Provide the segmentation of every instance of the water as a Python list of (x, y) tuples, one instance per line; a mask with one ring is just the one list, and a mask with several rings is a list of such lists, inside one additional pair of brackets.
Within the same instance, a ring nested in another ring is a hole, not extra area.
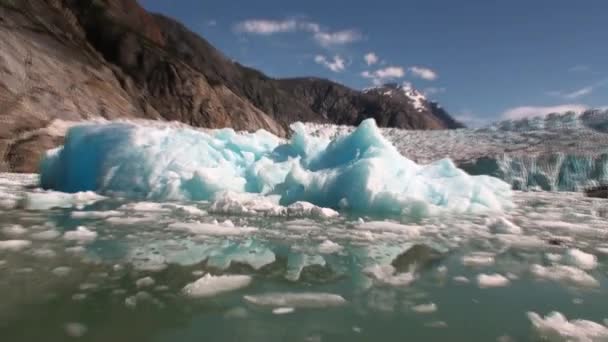
[[(247, 214), (214, 213), (210, 202), (140, 204), (117, 198), (90, 200), (91, 204), (81, 206), (82, 198), (63, 208), (28, 210), (27, 194), (37, 193), (35, 176), (1, 175), (0, 184), (5, 208), (0, 214), (0, 241), (25, 240), (32, 244), (0, 249), (0, 333), (4, 341), (65, 341), (76, 337), (88, 341), (389, 341), (535, 341), (541, 338), (526, 315), (532, 311), (544, 316), (556, 310), (571, 320), (584, 319), (603, 324), (606, 312), (608, 233), (608, 202), (574, 193), (515, 193), (516, 208), (502, 215), (522, 231), (496, 226), (494, 216), (445, 215), (418, 220), (399, 218), (359, 217), (350, 213), (330, 218), (294, 213), (297, 217)], [(246, 287), (201, 298), (188, 297), (181, 289), (205, 275), (249, 275), (252, 282)], [(530, 271), (535, 264), (547, 267), (564, 264), (594, 279), (591, 284), (579, 278), (548, 279)], [(264, 306), (245, 299), (271, 295), (276, 299), (303, 293), (340, 295), (346, 302), (327, 301), (322, 297)], [(585, 271), (584, 260), (568, 260), (565, 255), (574, 248), (596, 256), (598, 265)], [(497, 273), (509, 280), (504, 286), (484, 288), (477, 280), (478, 275)], [(66, 240), (65, 233), (81, 226), (87, 228), (77, 239)], [(174, 229), (188, 222), (193, 230)]]

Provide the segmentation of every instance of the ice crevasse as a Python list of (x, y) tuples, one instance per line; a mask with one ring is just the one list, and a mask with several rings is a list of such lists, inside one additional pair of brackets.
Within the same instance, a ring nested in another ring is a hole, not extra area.
[(352, 133), (333, 139), (312, 136), (306, 133), (301, 123), (292, 124), (293, 135), (287, 141), (264, 131), (252, 133), (236, 132), (232, 129), (200, 130), (172, 125), (121, 123), (97, 123), (85, 124), (71, 128), (66, 137), (64, 146), (47, 152), (41, 163), (41, 184), (43, 188), (67, 192), (94, 191), (107, 195), (117, 194), (136, 199), (160, 200), (211, 200), (227, 193), (253, 193), (277, 199), (282, 206), (303, 200), (319, 206), (368, 213), (414, 214), (424, 216), (443, 210), (462, 212), (500, 211), (512, 206), (510, 185), (498, 179), (486, 176), (471, 176), (459, 169), (448, 158), (426, 165), (419, 165), (403, 156), (381, 133), (374, 120), (365, 120)]

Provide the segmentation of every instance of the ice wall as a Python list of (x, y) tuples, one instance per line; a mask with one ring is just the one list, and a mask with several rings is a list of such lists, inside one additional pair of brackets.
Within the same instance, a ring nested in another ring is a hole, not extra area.
[(608, 184), (608, 153), (598, 154), (578, 154), (552, 153), (550, 154), (528, 155), (505, 155), (481, 158), (460, 164), (463, 169), (473, 175), (491, 175), (511, 184), (515, 190), (529, 190), (536, 189), (550, 191), (581, 191), (585, 189), (603, 184)]
[(119, 194), (123, 196), (156, 200), (211, 200), (227, 191), (256, 193), (279, 196), (282, 205), (304, 200), (320, 206), (370, 213), (397, 213), (427, 215), (441, 209), (460, 212), (499, 211), (511, 205), (509, 185), (495, 178), (484, 176), (470, 176), (446, 159), (427, 165), (419, 165), (401, 155), (393, 145), (383, 137), (373, 120), (366, 120), (350, 134), (333, 139), (312, 136), (306, 133), (302, 124), (293, 124), (294, 135), (287, 142), (267, 132), (239, 133), (230, 129), (203, 131), (180, 127), (159, 128), (150, 126), (120, 123), (82, 125), (70, 129), (62, 148), (49, 151), (41, 164), (41, 185), (45, 188), (68, 192), (95, 191), (108, 195)]

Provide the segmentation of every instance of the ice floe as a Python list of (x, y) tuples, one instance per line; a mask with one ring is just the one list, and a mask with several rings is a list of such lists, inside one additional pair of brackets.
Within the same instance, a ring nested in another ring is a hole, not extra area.
[(246, 275), (228, 275), (214, 276), (209, 273), (194, 282), (186, 285), (181, 292), (188, 297), (197, 298), (201, 298), (212, 297), (222, 293), (229, 292), (244, 288), (250, 285), (252, 278)]
[(341, 296), (336, 294), (316, 292), (291, 293), (269, 293), (257, 295), (247, 295), (243, 298), (248, 302), (260, 306), (281, 307), (304, 308), (321, 308), (341, 306), (346, 304), (348, 302)]
[(510, 285), (510, 280), (506, 277), (500, 274), (479, 274), (477, 277), (477, 283), (480, 288), (487, 288), (504, 287)]
[(83, 226), (79, 226), (74, 230), (65, 232), (62, 239), (69, 241), (73, 241), (77, 242), (81, 244), (85, 244), (93, 242), (97, 237), (97, 232), (89, 230), (89, 229)]
[(531, 322), (533, 327), (540, 338), (552, 341), (575, 342), (595, 342), (608, 341), (608, 328), (601, 324), (592, 321), (579, 319), (570, 321), (562, 314), (558, 312), (552, 312), (543, 318), (539, 314), (532, 312), (528, 312), (527, 315)]
[(168, 228), (172, 230), (188, 232), (188, 233), (197, 235), (218, 236), (244, 235), (255, 232), (259, 229), (252, 227), (235, 227), (229, 224), (216, 224), (212, 223), (190, 222), (177, 222), (169, 225)]
[(570, 285), (588, 287), (594, 287), (599, 286), (599, 282), (594, 277), (582, 270), (576, 267), (561, 265), (544, 266), (536, 264), (533, 264), (530, 269), (531, 273), (536, 277), (543, 279), (565, 283), (566, 285)]
[(597, 258), (595, 255), (581, 251), (580, 249), (569, 249), (566, 253), (564, 257), (564, 261), (569, 264), (580, 268), (584, 270), (591, 270), (597, 267), (598, 261), (597, 263)]
[(0, 251), (4, 251), (17, 252), (27, 248), (31, 246), (32, 242), (28, 240), (2, 240), (4, 241), (0, 241)]

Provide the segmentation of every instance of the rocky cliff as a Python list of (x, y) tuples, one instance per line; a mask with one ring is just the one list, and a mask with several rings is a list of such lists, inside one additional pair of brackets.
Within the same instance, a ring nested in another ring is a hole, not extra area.
[(448, 114), (428, 105), (421, 110), (408, 101), (393, 99), (376, 93), (357, 91), (327, 80), (307, 78), (283, 80), (270, 78), (259, 71), (245, 67), (227, 58), (205, 40), (170, 18), (146, 12), (135, 0), (0, 0), (0, 171), (34, 172), (42, 151), (60, 144), (66, 127), (62, 122), (88, 120), (93, 118), (175, 120), (195, 126), (215, 128), (230, 127), (240, 130), (264, 129), (282, 136), (288, 135), (288, 125), (295, 121), (327, 122), (353, 125), (372, 116), (383, 126), (413, 129), (434, 129), (453, 128), (459, 125)]

